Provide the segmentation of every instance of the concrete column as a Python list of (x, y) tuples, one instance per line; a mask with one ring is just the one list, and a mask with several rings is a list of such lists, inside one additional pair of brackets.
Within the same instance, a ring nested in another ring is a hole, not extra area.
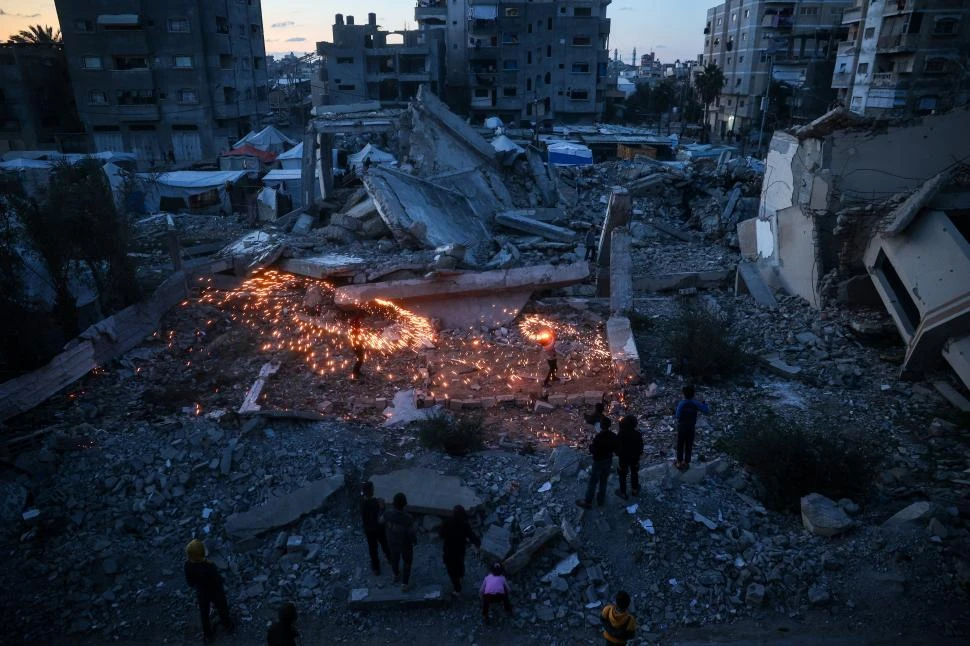
[(620, 187), (613, 187), (607, 208), (598, 248), (597, 265), (599, 269), (598, 276), (598, 296), (607, 297), (610, 293), (610, 278), (609, 271), (611, 255), (610, 251), (612, 230), (618, 227), (624, 227), (629, 224), (632, 214), (632, 196), (626, 188)]
[(632, 260), (631, 249), (631, 236), (628, 230), (624, 227), (613, 230), (611, 236), (611, 262), (609, 270), (610, 276), (610, 307), (612, 316), (626, 316), (633, 308)]
[(314, 197), (315, 193), (314, 186), (315, 179), (314, 175), (317, 140), (317, 135), (314, 133), (305, 133), (303, 139), (303, 155), (301, 165), (301, 188), (303, 196), (303, 201), (304, 209), (310, 210), (314, 205)]
[(321, 191), (323, 199), (327, 199), (333, 195), (334, 191), (333, 170), (332, 157), (334, 146), (334, 136), (331, 134), (320, 134), (319, 139), (320, 150), (319, 159), (319, 169), (322, 191)]

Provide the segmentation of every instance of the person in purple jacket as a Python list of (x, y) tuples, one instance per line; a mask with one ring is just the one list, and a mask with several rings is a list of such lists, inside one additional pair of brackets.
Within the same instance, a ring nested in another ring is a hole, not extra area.
[(499, 602), (502, 603), (507, 613), (512, 614), (512, 606), (509, 597), (511, 589), (505, 576), (504, 568), (500, 562), (495, 562), (492, 566), (490, 572), (483, 581), (480, 590), (480, 594), (482, 601), (482, 609), (483, 621), (487, 623), (489, 616), (489, 607), (491, 603)]
[(710, 414), (710, 409), (705, 402), (694, 400), (695, 388), (691, 385), (686, 385), (682, 390), (684, 397), (676, 406), (674, 415), (677, 420), (678, 431), (676, 448), (677, 452), (677, 460), (674, 466), (682, 471), (689, 468), (695, 437), (696, 422), (698, 413)]

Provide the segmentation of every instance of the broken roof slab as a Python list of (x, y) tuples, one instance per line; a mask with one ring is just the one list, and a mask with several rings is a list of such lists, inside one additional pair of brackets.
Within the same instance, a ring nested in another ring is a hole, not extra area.
[(462, 244), (469, 252), (469, 261), (475, 263), (475, 250), (491, 239), (491, 235), (467, 198), (462, 195), (417, 177), (384, 168), (371, 168), (363, 178), (363, 183), (376, 205), (379, 214), (397, 241), (403, 245), (436, 248), (450, 244)]
[(414, 468), (395, 471), (390, 473), (371, 477), (375, 497), (390, 501), (396, 493), (402, 492), (407, 496), (408, 504), (406, 510), (410, 512), (443, 516), (451, 516), (455, 505), (462, 505), (469, 513), (482, 504), (482, 500), (472, 489), (461, 485), (461, 479), (457, 476), (443, 475), (431, 469)]
[(482, 272), (457, 273), (430, 279), (415, 279), (339, 287), (335, 294), (335, 305), (349, 308), (355, 304), (377, 298), (388, 299), (422, 315), (439, 319), (443, 328), (452, 329), (483, 326), (496, 327), (508, 324), (516, 317), (535, 291), (567, 286), (587, 280), (589, 274), (588, 264), (582, 262), (565, 265), (540, 265)]
[(279, 263), (280, 269), (287, 272), (318, 279), (330, 277), (342, 277), (353, 276), (365, 268), (368, 263), (363, 258), (341, 254), (331, 254), (326, 256), (303, 258), (293, 258), (285, 259)]

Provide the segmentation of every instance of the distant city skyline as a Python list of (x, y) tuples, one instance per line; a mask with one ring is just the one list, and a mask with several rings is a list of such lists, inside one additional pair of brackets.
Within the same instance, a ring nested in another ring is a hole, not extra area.
[[(703, 29), (707, 9), (717, 4), (716, 0), (614, 0), (608, 9), (608, 16), (612, 22), (609, 48), (611, 59), (616, 48), (622, 60), (630, 64), (635, 47), (638, 57), (653, 50), (663, 62), (694, 60), (703, 50)], [(413, 17), (414, 0), (338, 0), (321, 3), (317, 0), (262, 0), (266, 52), (277, 57), (290, 52), (299, 53), (313, 52), (317, 41), (330, 40), (334, 14), (354, 15), (361, 22), (366, 21), (366, 13), (377, 13), (379, 25), (388, 30), (417, 27)], [(4, 39), (30, 25), (39, 24), (58, 26), (53, 0), (5, 0), (0, 11), (0, 38)]]

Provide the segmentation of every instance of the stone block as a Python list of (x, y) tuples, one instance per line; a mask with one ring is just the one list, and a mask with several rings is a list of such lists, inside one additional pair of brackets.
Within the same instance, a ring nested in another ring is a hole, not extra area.
[(430, 514), (440, 516), (450, 516), (455, 505), (462, 505), (470, 512), (482, 504), (482, 500), (469, 488), (461, 485), (460, 477), (442, 475), (431, 469), (413, 468), (370, 477), (375, 489), (375, 496), (390, 501), (397, 492), (404, 492), (408, 499), (408, 511), (416, 513)]
[(482, 538), (480, 551), (491, 561), (501, 561), (505, 559), (511, 551), (511, 533), (507, 528), (493, 524), (489, 526)]
[(447, 604), (447, 599), (440, 585), (430, 585), (414, 589), (407, 592), (402, 591), (396, 586), (384, 588), (360, 588), (351, 590), (348, 601), (348, 605), (352, 610), (385, 609), (390, 607), (407, 608), (441, 606)]
[(560, 527), (543, 527), (521, 543), (518, 550), (505, 560), (503, 564), (504, 568), (508, 574), (513, 575), (523, 569), (531, 560), (533, 555), (538, 551), (547, 543), (560, 535), (561, 531)]
[(801, 498), (801, 510), (803, 526), (812, 533), (821, 536), (834, 536), (850, 529), (853, 525), (851, 518), (839, 507), (837, 503), (817, 493), (813, 493)]
[(225, 529), (231, 537), (242, 539), (255, 536), (290, 525), (305, 515), (314, 512), (324, 504), (326, 500), (344, 485), (344, 476), (340, 474), (324, 479), (315, 481), (288, 494), (274, 497), (245, 512), (235, 513), (226, 518)]
[(911, 504), (898, 512), (882, 524), (887, 527), (896, 527), (912, 523), (921, 523), (931, 517), (934, 511), (934, 506), (931, 502), (925, 501), (919, 501)]
[(553, 394), (548, 397), (548, 404), (558, 407), (565, 406), (567, 398), (565, 394)]

